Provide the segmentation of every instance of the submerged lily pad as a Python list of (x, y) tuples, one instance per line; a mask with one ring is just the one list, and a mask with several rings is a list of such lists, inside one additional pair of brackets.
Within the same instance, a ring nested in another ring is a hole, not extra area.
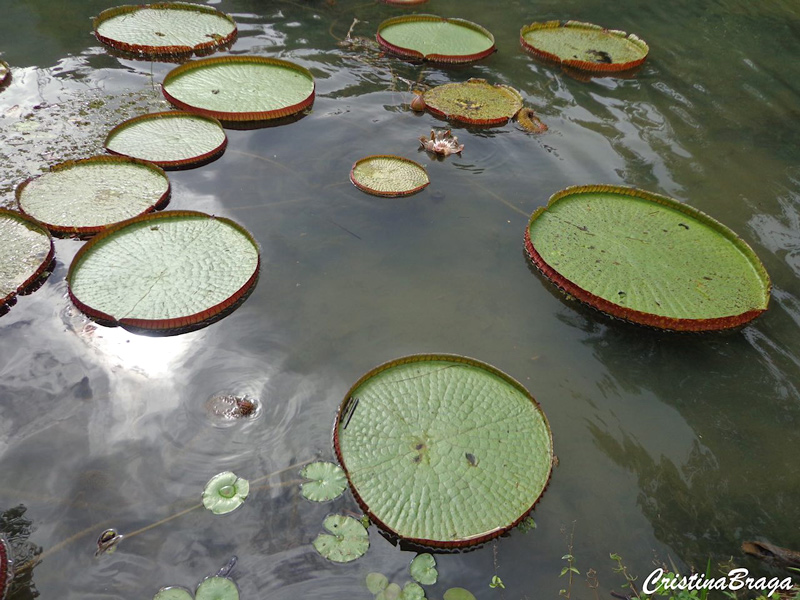
[(523, 107), (523, 99), (517, 90), (505, 85), (492, 85), (482, 79), (473, 78), (463, 83), (444, 84), (426, 91), (423, 96), (427, 108), (432, 112), (446, 118), (470, 124), (491, 125), (503, 125)]
[(380, 593), (376, 596), (375, 600), (399, 600), (402, 594), (402, 590), (399, 585), (395, 583), (390, 583), (384, 591)]
[(215, 514), (226, 514), (241, 506), (249, 493), (249, 482), (229, 471), (218, 474), (211, 478), (206, 485), (202, 495), (203, 505)]
[(185, 588), (178, 586), (169, 586), (160, 589), (153, 598), (153, 600), (193, 600), (193, 597), (190, 591)]
[(226, 577), (217, 576), (213, 576), (207, 578), (198, 585), (195, 594), (195, 600), (239, 600), (239, 591), (234, 581)]
[(389, 584), (387, 577), (380, 573), (371, 572), (366, 577), (366, 585), (369, 591), (374, 594), (377, 594), (385, 590)]
[(476, 600), (475, 596), (470, 592), (463, 588), (458, 587), (454, 587), (447, 590), (444, 594), (443, 599), (446, 600)]
[(461, 547), (477, 544), (495, 537), (514, 526), (532, 509), (548, 483), (552, 465), (552, 439), (547, 419), (538, 404), (520, 384), (497, 369), (473, 359), (451, 355), (418, 355), (393, 360), (370, 371), (350, 389), (338, 412), (334, 429), (334, 446), (358, 502), (374, 522), (400, 538), (422, 545), (437, 547)]
[(78, 235), (89, 235), (104, 230), (110, 225), (162, 208), (169, 200), (170, 184), (163, 170), (156, 165), (126, 157), (96, 156), (91, 158), (75, 161), (69, 161), (53, 166), (50, 172), (23, 182), (16, 190), (16, 197), (21, 211), (39, 221), (54, 233)]
[(218, 120), (212, 118), (180, 111), (167, 111), (142, 115), (128, 120), (114, 127), (106, 137), (105, 146), (109, 152), (152, 162), (165, 169), (174, 169), (198, 166), (208, 163), (221, 155), (227, 144), (227, 137)]
[(552, 195), (547, 206), (534, 211), (525, 234), (525, 247), (530, 259), (548, 279), (572, 296), (612, 316), (663, 329), (700, 331), (737, 327), (755, 318), (767, 308), (770, 294), (770, 280), (762, 264), (750, 247), (728, 228), (698, 210), (667, 197), (633, 188), (597, 185), (571, 187)]
[(520, 30), (520, 40), (523, 47), (537, 56), (576, 69), (601, 73), (628, 70), (642, 64), (650, 51), (648, 45), (636, 35), (617, 30), (608, 30), (594, 24), (575, 21), (551, 21), (529, 24)]
[(95, 35), (99, 41), (115, 49), (137, 55), (154, 57), (171, 55), (204, 54), (233, 41), (237, 34), (237, 25), (231, 17), (209, 6), (177, 2), (161, 2), (147, 5), (124, 5), (102, 11), (93, 21)]
[(392, 155), (373, 155), (361, 159), (354, 164), (351, 170), (350, 177), (352, 183), (364, 192), (378, 196), (393, 197), (410, 195), (419, 191), (427, 186), (430, 182), (424, 167), (409, 159)]
[(378, 28), (377, 39), (380, 44), (392, 52), (406, 58), (423, 59), (436, 62), (459, 63), (474, 62), (495, 52), (494, 38), (492, 34), (480, 25), (461, 19), (419, 14), (395, 17), (382, 22)]
[(0, 209), (0, 270), (0, 308), (10, 302), (18, 293), (23, 292), (35, 284), (44, 273), (54, 257), (53, 242), (48, 231), (37, 223), (16, 212), (5, 209)]
[(416, 583), (412, 582), (409, 582), (404, 585), (401, 595), (400, 593), (400, 600), (423, 600), (426, 598), (425, 593), (422, 587)]
[(343, 471), (339, 466), (329, 462), (315, 462), (306, 466), (301, 472), (301, 476), (312, 481), (301, 484), (301, 492), (304, 497), (315, 502), (322, 502), (334, 499), (342, 494), (347, 485), (347, 479)]
[(430, 553), (424, 553), (416, 556), (411, 562), (409, 567), (412, 578), (419, 583), (425, 585), (432, 585), (436, 583), (438, 576), (438, 572), (436, 568), (435, 558)]
[(313, 77), (307, 69), (288, 61), (260, 56), (237, 55), (204, 59), (190, 62), (175, 68), (166, 75), (162, 87), (164, 95), (173, 105), (188, 111), (216, 118), (224, 122), (264, 121), (294, 115), (309, 107), (314, 102), (315, 86)]
[(369, 539), (367, 531), (359, 521), (350, 517), (339, 515), (330, 515), (324, 520), (323, 527), (332, 534), (320, 534), (313, 542), (314, 548), (324, 557), (334, 562), (343, 563), (353, 561), (365, 554), (369, 547)]
[(137, 329), (162, 330), (166, 332), (198, 327), (233, 309), (245, 297), (257, 280), (260, 261), (258, 246), (250, 234), (239, 225), (227, 219), (192, 211), (168, 211), (137, 218), (118, 225), (96, 236), (81, 248), (73, 260), (67, 276), (70, 297), (80, 310), (101, 323)]

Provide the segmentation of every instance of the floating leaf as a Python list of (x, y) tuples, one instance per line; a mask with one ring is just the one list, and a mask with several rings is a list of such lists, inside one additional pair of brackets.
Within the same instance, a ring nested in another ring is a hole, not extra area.
[(192, 211), (168, 211), (138, 218), (116, 226), (98, 235), (82, 247), (74, 258), (67, 275), (70, 297), (79, 309), (102, 324), (174, 332), (203, 325), (232, 310), (242, 301), (257, 279), (260, 260), (257, 244), (249, 233), (233, 221)]
[(343, 471), (339, 466), (329, 462), (315, 462), (306, 466), (301, 472), (301, 476), (312, 481), (301, 484), (301, 492), (304, 497), (315, 502), (321, 502), (331, 500), (342, 494), (347, 485), (347, 479)]
[(549, 280), (572, 296), (612, 316), (663, 329), (699, 331), (737, 327), (755, 318), (767, 308), (770, 294), (770, 281), (765, 269), (751, 248), (728, 228), (698, 210), (667, 197), (633, 188), (596, 185), (571, 187), (554, 194), (546, 206), (533, 213), (525, 234), (525, 247), (530, 259)]
[(160, 589), (153, 598), (153, 600), (193, 600), (193, 597), (190, 591), (185, 588), (178, 586), (168, 586)]
[(21, 211), (39, 221), (55, 233), (81, 235), (89, 235), (101, 231), (111, 225), (163, 207), (168, 201), (170, 193), (170, 184), (163, 170), (155, 165), (126, 157), (96, 156), (88, 159), (65, 162), (52, 167), (50, 172), (23, 182), (16, 190), (16, 197)]
[(219, 576), (213, 576), (207, 578), (198, 585), (195, 594), (195, 600), (239, 600), (239, 591), (234, 581), (228, 578)]
[(323, 556), (331, 561), (343, 563), (353, 561), (365, 554), (369, 546), (369, 539), (367, 531), (356, 519), (340, 515), (330, 515), (324, 520), (323, 527), (333, 535), (321, 534), (313, 541), (314, 548)]
[(410, 563), (410, 574), (413, 579), (423, 585), (432, 585), (437, 582), (438, 572), (435, 567), (436, 563), (434, 557), (428, 553), (424, 553), (416, 556)]
[(377, 35), (378, 42), (392, 52), (406, 58), (423, 59), (436, 62), (459, 63), (473, 62), (490, 55), (495, 51), (493, 35), (481, 26), (466, 20), (454, 18), (448, 19), (433, 15), (408, 15), (388, 19), (380, 24)]
[(105, 146), (109, 152), (152, 162), (165, 169), (187, 168), (208, 163), (221, 155), (227, 144), (227, 138), (221, 124), (215, 119), (180, 111), (168, 111), (142, 115), (126, 121), (113, 128), (106, 137)]
[(216, 118), (224, 122), (262, 121), (294, 115), (309, 107), (314, 101), (315, 87), (313, 77), (307, 69), (288, 61), (260, 56), (237, 55), (196, 60), (177, 67), (166, 75), (162, 87), (164, 95), (173, 105), (188, 111)]
[(37, 223), (14, 211), (0, 209), (0, 270), (0, 307), (6, 305), (19, 293), (31, 288), (42, 276), (52, 261), (54, 254), (53, 242), (48, 231)]
[[(351, 388), (338, 412), (333, 436), (337, 455), (360, 505), (379, 526), (408, 541), (434, 547), (462, 547), (484, 542), (508, 530), (527, 514), (546, 488), (552, 465), (552, 437), (544, 412), (520, 383), (485, 363), (455, 355), (417, 355), (394, 360), (370, 371)], [(425, 518), (419, 518), (419, 510), (424, 510)]]
[(576, 69), (601, 73), (627, 70), (636, 67), (644, 62), (649, 51), (648, 45), (636, 35), (617, 30), (608, 30), (594, 24), (575, 21), (551, 21), (531, 24), (522, 28), (520, 34), (520, 40), (523, 47), (535, 55)]
[(448, 589), (443, 596), (444, 600), (476, 600), (475, 596), (467, 590), (463, 588), (457, 587)]
[(216, 475), (207, 482), (202, 495), (203, 506), (215, 514), (226, 514), (241, 506), (249, 492), (249, 481), (240, 478), (230, 471), (226, 471)]
[(392, 197), (411, 195), (426, 187), (430, 182), (424, 167), (413, 161), (402, 157), (390, 155), (373, 155), (361, 159), (354, 164), (351, 170), (350, 177), (352, 183), (364, 192), (379, 196)]
[(231, 43), (237, 35), (236, 22), (229, 16), (211, 7), (186, 3), (161, 2), (148, 5), (126, 5), (104, 10), (93, 21), (95, 35), (99, 41), (115, 49), (128, 53), (151, 57), (208, 53), (221, 46)]
[(405, 585), (400, 596), (400, 600), (424, 600), (426, 596), (424, 591), (422, 587), (416, 583), (412, 582), (405, 583)]
[(380, 593), (376, 596), (375, 600), (397, 600), (401, 597), (402, 591), (399, 585), (395, 583), (391, 583), (384, 591)]
[(471, 124), (488, 125), (500, 125), (505, 123), (523, 107), (523, 100), (519, 92), (506, 85), (492, 85), (482, 79), (473, 79), (463, 83), (454, 83), (444, 84), (427, 90), (423, 95), (426, 106), (433, 113), (453, 120)]
[(368, 574), (366, 577), (366, 585), (369, 591), (374, 594), (377, 594), (385, 590), (389, 583), (387, 577), (381, 573), (377, 573), (373, 572)]

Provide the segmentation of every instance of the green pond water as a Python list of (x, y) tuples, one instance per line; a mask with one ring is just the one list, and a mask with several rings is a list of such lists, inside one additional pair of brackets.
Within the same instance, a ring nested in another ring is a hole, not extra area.
[[(368, 555), (349, 565), (328, 564), (311, 546), (329, 512), (360, 513), (350, 493), (330, 504), (311, 504), (298, 493), (299, 466), (255, 483), (243, 507), (222, 517), (199, 508), (125, 540), (114, 554), (94, 558), (95, 540), (107, 526), (129, 534), (198, 504), (207, 479), (225, 469), (252, 481), (313, 457), (330, 459), (333, 416), (349, 387), (375, 364), (420, 351), (463, 354), (494, 365), (522, 382), (541, 404), (551, 423), (559, 464), (534, 514), (538, 528), (526, 534), (516, 531), (472, 552), (438, 556), (439, 582), (427, 590), (430, 599), (457, 585), (471, 590), (479, 599), (557, 598), (570, 530), (578, 570), (596, 569), (603, 598), (622, 583), (608, 555), (616, 551), (641, 580), (662, 561), (686, 570), (729, 559), (760, 576), (782, 573), (741, 553), (742, 541), (757, 539), (800, 550), (800, 87), (800, 5), (789, 1), (652, 2), (581, 0), (508, 1), (432, 0), (418, 10), (476, 21), (494, 34), (499, 52), (471, 67), (418, 65), (336, 45), (357, 17), (354, 34), (372, 37), (382, 20), (409, 10), (361, 0), (220, 0), (212, 5), (234, 16), (241, 32), (230, 53), (283, 57), (311, 70), (318, 92), (311, 113), (295, 123), (249, 131), (228, 131), (229, 147), (220, 159), (199, 169), (171, 173), (172, 207), (221, 214), (245, 225), (261, 245), (263, 271), (252, 296), (232, 315), (202, 330), (174, 337), (151, 338), (94, 325), (70, 305), (64, 277), (80, 241), (56, 240), (56, 270), (41, 289), (17, 302), (0, 320), (0, 511), (23, 505), (34, 529), (29, 539), (45, 551), (32, 579), (42, 598), (150, 599), (161, 585), (194, 586), (237, 554), (235, 575), (243, 599), (371, 598), (363, 579), (374, 570), (403, 585), (413, 553), (394, 546), (371, 527)], [(769, 311), (741, 331), (720, 335), (672, 335), (617, 322), (567, 300), (528, 266), (522, 239), (529, 215), (565, 186), (592, 183), (633, 185), (685, 201), (723, 222), (751, 244), (771, 275), (774, 290)], [(173, 65), (114, 58), (91, 36), (91, 16), (122, 1), (5, 0), (0, 7), (0, 56), (12, 66), (13, 81), (0, 94), (0, 206), (13, 206), (15, 185), (60, 160), (96, 154), (107, 131), (123, 118), (166, 107), (157, 86)], [(533, 137), (512, 124), (487, 130), (453, 128), (465, 151), (440, 162), (417, 150), (417, 138), (446, 123), (408, 110), (411, 82), (434, 86), (471, 77), (514, 86), (550, 129)], [(648, 42), (652, 54), (635, 77), (579, 80), (523, 52), (518, 30), (532, 21), (570, 18), (634, 32)], [(363, 156), (391, 153), (425, 163), (432, 184), (411, 198), (368, 197), (347, 181), (351, 165)], [(218, 393), (248, 394), (261, 402), (255, 418), (226, 424), (210, 416), (205, 403)], [(591, 597), (582, 577), (575, 578), (572, 598)], [(488, 588), (497, 573), (506, 589)]]

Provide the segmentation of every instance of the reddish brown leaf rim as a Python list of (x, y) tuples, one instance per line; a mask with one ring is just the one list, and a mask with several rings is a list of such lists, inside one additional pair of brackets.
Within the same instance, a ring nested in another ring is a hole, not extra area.
[(611, 316), (634, 323), (664, 330), (694, 332), (724, 330), (742, 326), (762, 314), (768, 308), (750, 310), (740, 314), (706, 319), (695, 319), (661, 316), (631, 309), (612, 303), (589, 292), (563, 276), (543, 259), (535, 248), (530, 235), (530, 229), (535, 220), (549, 208), (563, 198), (584, 193), (610, 192), (644, 199), (677, 210), (710, 227), (724, 236), (748, 257), (762, 280), (766, 282), (768, 296), (771, 289), (771, 282), (763, 265), (751, 247), (727, 227), (706, 214), (669, 197), (631, 187), (608, 185), (571, 186), (556, 193), (550, 198), (546, 207), (541, 207), (532, 214), (524, 235), (524, 245), (527, 256), (540, 272), (558, 288), (587, 305)]
[(412, 6), (422, 4), (428, 2), (428, 0), (382, 0), (383, 3), (395, 6)]
[[(202, 118), (222, 127), (221, 123), (215, 118), (183, 111), (162, 111), (138, 116), (122, 122), (109, 131), (104, 141), (104, 145), (108, 153), (119, 156), (129, 156), (113, 150), (107, 147), (113, 137), (121, 131), (132, 125), (145, 121), (167, 118)], [(226, 134), (220, 145), (208, 152), (190, 158), (166, 161), (149, 161), (165, 170), (177, 170), (202, 166), (215, 160), (225, 151), (228, 142)]]
[[(390, 18), (380, 23), (376, 37), (377, 41), (389, 51), (401, 57), (418, 60), (425, 60), (437, 63), (468, 63), (477, 61), (490, 55), (496, 51), (494, 36), (483, 27), (475, 23), (459, 18), (446, 18), (433, 15), (407, 15)], [(433, 21), (451, 23), (474, 30), (488, 37), (492, 41), (492, 46), (483, 52), (466, 55), (444, 55), (435, 53), (424, 55), (419, 51), (398, 46), (387, 41), (381, 35), (381, 31), (389, 26), (407, 22), (420, 22), (422, 21)]]
[(637, 37), (633, 39), (626, 32), (602, 28), (598, 30), (607, 34), (626, 39), (636, 45), (645, 52), (641, 59), (620, 63), (597, 63), (579, 60), (564, 60), (554, 54), (539, 49), (527, 42), (524, 36), (529, 32), (542, 29), (552, 29), (565, 27), (597, 31), (596, 26), (576, 21), (556, 21), (535, 22), (522, 28), (520, 32), (520, 43), (527, 51), (544, 60), (582, 71), (594, 72), (599, 74), (630, 70), (644, 63), (649, 52), (649, 47), (644, 41)]
[[(137, 164), (159, 173), (167, 182), (167, 189), (154, 204), (146, 209), (143, 213), (147, 213), (162, 209), (168, 204), (171, 194), (171, 185), (163, 169), (152, 162), (145, 161), (125, 156), (107, 156), (99, 155), (90, 158), (66, 161), (52, 166), (49, 171), (56, 172), (88, 164), (100, 163), (113, 164)], [(41, 221), (37, 221), (49, 229), (54, 235), (66, 237), (85, 237), (93, 235), (108, 228), (111, 224), (98, 226), (76, 227), (70, 227), (46, 223)], [(25, 187), (40, 176), (25, 179), (16, 189), (15, 196), (20, 212), (32, 219), (37, 220), (25, 212), (21, 205), (20, 199)]]
[(482, 369), (502, 379), (528, 397), (539, 410), (544, 420), (550, 439), (554, 438), (546, 415), (538, 402), (522, 384), (501, 370), (479, 360), (459, 355), (437, 353), (435, 354), (416, 354), (403, 357), (381, 364), (365, 374), (348, 390), (336, 414), (333, 431), (333, 445), (339, 463), (347, 476), (350, 489), (359, 505), (370, 520), (392, 536), (411, 544), (427, 548), (450, 549), (464, 548), (478, 545), (495, 538), (514, 528), (532, 512), (548, 487), (552, 473), (554, 457), (552, 443), (550, 449), (550, 466), (545, 484), (539, 496), (523, 514), (511, 524), (500, 526), (492, 530), (454, 541), (433, 540), (404, 537), (380, 520), (361, 497), (351, 481), (341, 450), (339, 440), (339, 424), (354, 399), (353, 394), (364, 382), (376, 375), (395, 366), (418, 362), (441, 361), (455, 362)]
[[(38, 221), (29, 216), (16, 211), (0, 208), (0, 218), (2, 216), (14, 219), (27, 225), (46, 235), (49, 240), (50, 248), (47, 255), (41, 264), (34, 273), (12, 292), (0, 300), (0, 307), (5, 306), (14, 299), (16, 295), (21, 294), (35, 285), (39, 278), (43, 275), (54, 259), (55, 251), (52, 237), (48, 229)], [(0, 570), (2, 567), (2, 556), (0, 556)], [(0, 590), (2, 590), (2, 579), (0, 576)], [(0, 594), (0, 600), (4, 597)]]
[(13, 561), (11, 556), (10, 547), (5, 537), (0, 533), (0, 600), (5, 600), (8, 595), (14, 575), (13, 568)]
[(349, 177), (354, 186), (363, 191), (372, 195), (384, 197), (399, 197), (412, 195), (422, 190), (430, 184), (430, 180), (423, 184), (407, 191), (392, 192), (388, 192), (376, 190), (357, 181), (354, 175), (355, 169), (362, 163), (371, 160), (382, 158), (393, 159), (409, 163), (427, 172), (421, 164), (407, 158), (395, 155), (371, 155), (358, 160), (352, 166)]
[[(491, 126), (497, 126), (504, 125), (516, 115), (504, 116), (491, 119), (478, 119), (464, 115), (456, 114), (449, 114), (433, 106), (426, 102), (425, 107), (433, 114), (445, 119), (472, 125)], [(517, 90), (503, 84), (497, 84), (492, 87), (508, 89), (520, 96), (520, 102), (522, 99)], [(451, 84), (442, 84), (446, 86)], [(423, 93), (423, 101), (425, 94)]]
[[(201, 59), (189, 62), (175, 68), (166, 75), (162, 84), (162, 92), (168, 101), (179, 108), (192, 113), (217, 119), (223, 123), (230, 122), (267, 121), (294, 115), (304, 110), (313, 104), (315, 97), (315, 84), (312, 73), (307, 69), (294, 63), (280, 59), (258, 56), (238, 55)], [(237, 112), (218, 111), (196, 107), (181, 101), (169, 94), (166, 90), (166, 86), (174, 79), (187, 71), (214, 65), (242, 63), (254, 63), (279, 66), (297, 71), (308, 77), (312, 83), (312, 90), (310, 95), (299, 103), (278, 109), (267, 111)]]
[[(131, 55), (159, 57), (157, 56), (189, 56), (194, 53), (200, 55), (209, 53), (221, 47), (231, 44), (236, 38), (238, 34), (238, 28), (232, 17), (218, 10), (208, 6), (180, 3), (163, 2), (144, 5), (125, 5), (104, 10), (93, 20), (94, 35), (102, 43), (110, 47)], [(153, 46), (141, 44), (131, 44), (101, 35), (96, 31), (99, 25), (111, 18), (136, 12), (143, 9), (164, 10), (185, 10), (191, 12), (199, 12), (216, 15), (230, 22), (235, 28), (228, 35), (192, 46)]]
[[(257, 280), (260, 272), (260, 253), (258, 244), (254, 238), (244, 227), (229, 219), (196, 211), (182, 210), (180, 211), (165, 211), (155, 214), (151, 213), (135, 217), (110, 227), (95, 236), (82, 247), (75, 256), (71, 264), (66, 277), (70, 299), (83, 313), (101, 324), (109, 326), (121, 326), (127, 329), (135, 329), (159, 331), (190, 329), (213, 319), (225, 311), (235, 306), (241, 299), (245, 297)], [(220, 221), (234, 228), (245, 236), (258, 251), (258, 260), (252, 276), (233, 294), (225, 300), (203, 311), (190, 315), (168, 319), (117, 319), (82, 302), (73, 294), (71, 284), (74, 271), (79, 267), (84, 257), (97, 243), (111, 235), (129, 226), (142, 222), (164, 220), (185, 217), (203, 217)]]

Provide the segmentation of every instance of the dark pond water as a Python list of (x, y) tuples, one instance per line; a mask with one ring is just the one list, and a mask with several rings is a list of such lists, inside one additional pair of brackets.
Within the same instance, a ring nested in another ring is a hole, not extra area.
[[(294, 124), (251, 131), (229, 131), (229, 148), (220, 160), (196, 170), (172, 173), (173, 207), (218, 213), (244, 224), (261, 243), (263, 268), (256, 290), (241, 308), (213, 326), (185, 335), (157, 340), (94, 325), (70, 307), (63, 276), (80, 242), (58, 240), (56, 269), (46, 284), (0, 319), (0, 510), (24, 505), (45, 558), (32, 574), (42, 598), (150, 598), (162, 584), (192, 586), (237, 554), (236, 578), (244, 599), (371, 598), (362, 581), (369, 571), (380, 571), (402, 584), (411, 557), (371, 530), (372, 549), (361, 561), (342, 566), (326, 563), (310, 545), (329, 511), (358, 511), (351, 497), (313, 506), (297, 493), (297, 468), (263, 477), (314, 457), (332, 458), (331, 431), (335, 410), (353, 381), (380, 362), (419, 351), (464, 354), (495, 365), (527, 385), (550, 419), (560, 465), (534, 515), (538, 528), (526, 534), (515, 532), (468, 554), (439, 556), (440, 581), (427, 595), (438, 599), (449, 586), (466, 587), (480, 598), (556, 598), (566, 533), (573, 530), (576, 567), (597, 569), (603, 595), (622, 583), (607, 555), (616, 551), (643, 578), (657, 562), (673, 560), (682, 569), (728, 559), (766, 576), (778, 573), (741, 555), (741, 541), (762, 538), (784, 547), (800, 548), (800, 145), (800, 7), (791, 1), (752, 2), (741, 0), (651, 2), (582, 0), (507, 1), (431, 0), (423, 10), (477, 21), (495, 34), (499, 51), (474, 67), (421, 66), (336, 46), (356, 17), (356, 35), (372, 36), (380, 22), (402, 10), (362, 0), (221, 0), (213, 5), (237, 18), (241, 33), (231, 52), (283, 57), (308, 67), (316, 77), (317, 97), (312, 113)], [(769, 312), (743, 330), (725, 335), (666, 335), (605, 318), (565, 300), (527, 266), (521, 242), (528, 215), (562, 187), (599, 182), (632, 185), (676, 197), (718, 218), (751, 244), (770, 272), (774, 290)], [(96, 153), (107, 129), (123, 118), (163, 106), (157, 87), (171, 65), (114, 59), (91, 37), (90, 17), (119, 1), (4, 0), (0, 20), (0, 54), (13, 68), (13, 83), (0, 94), (1, 205), (12, 206), (14, 186), (52, 162)], [(479, 77), (516, 87), (551, 129), (544, 136), (530, 136), (512, 124), (490, 130), (455, 130), (466, 151), (439, 163), (418, 152), (416, 138), (443, 122), (408, 111), (410, 80), (430, 85)], [(651, 45), (651, 57), (635, 77), (579, 81), (534, 60), (519, 48), (518, 29), (531, 21), (573, 18), (635, 32)], [(352, 162), (373, 153), (397, 153), (426, 163), (432, 184), (414, 197), (391, 200), (366, 196), (347, 181)], [(114, 554), (94, 559), (94, 540), (106, 526), (130, 533), (194, 506), (208, 477), (226, 469), (257, 482), (243, 508), (223, 518), (196, 509), (124, 541)], [(205, 403), (217, 393), (249, 394), (263, 402), (257, 418), (225, 427), (207, 416)], [(582, 578), (576, 579), (573, 597), (590, 597)], [(487, 585), (496, 572), (506, 590)]]

